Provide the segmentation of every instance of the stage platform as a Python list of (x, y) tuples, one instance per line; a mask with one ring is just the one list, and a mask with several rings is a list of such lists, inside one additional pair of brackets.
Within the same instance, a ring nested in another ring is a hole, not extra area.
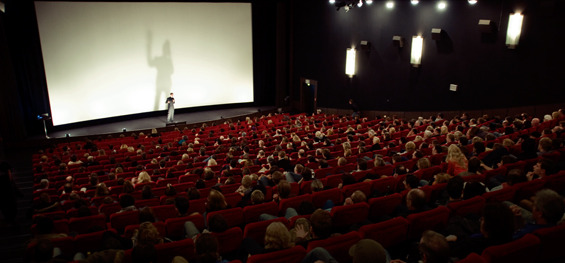
[[(65, 138), (67, 133), (72, 137), (78, 137), (109, 134), (120, 133), (125, 128), (127, 132), (130, 132), (155, 128), (165, 128), (167, 124), (166, 119), (166, 112), (162, 116), (138, 118), (134, 118), (120, 121), (116, 121), (100, 124), (87, 126), (83, 126), (75, 128), (67, 128), (55, 127), (47, 131), (49, 137), (53, 139), (61, 138)], [(254, 107), (246, 107), (225, 109), (198, 111), (199, 112), (179, 113), (175, 113), (175, 122), (179, 125), (200, 123), (205, 122), (218, 121), (224, 119), (235, 118), (263, 112), (266, 114), (277, 109), (273, 106), (258, 106)]]

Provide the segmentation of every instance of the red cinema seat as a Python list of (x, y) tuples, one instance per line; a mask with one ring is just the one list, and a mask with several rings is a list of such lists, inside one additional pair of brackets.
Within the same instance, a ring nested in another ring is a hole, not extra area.
[(524, 199), (528, 199), (533, 196), (535, 195), (535, 193), (543, 188), (546, 182), (547, 181), (543, 180), (536, 179), (528, 182), (519, 183), (512, 186), (516, 189), (516, 191), (514, 197), (514, 201), (517, 203)]
[(352, 258), (349, 254), (350, 247), (357, 243), (357, 242), (361, 240), (361, 235), (356, 231), (351, 231), (349, 233), (320, 240), (310, 241), (308, 244), (307, 251), (311, 251), (313, 249), (317, 247), (322, 247), (328, 251), (337, 261), (337, 262), (344, 263), (352, 262)]
[(409, 239), (419, 239), (424, 231), (427, 230), (442, 231), (446, 226), (450, 215), (450, 211), (447, 207), (441, 206), (434, 209), (414, 214), (408, 215), (407, 219), (410, 223), (409, 231), (408, 236)]
[(211, 232), (218, 240), (219, 246), (219, 253), (222, 255), (233, 252), (237, 251), (241, 245), (243, 238), (243, 233), (240, 227), (233, 227), (221, 233)]
[(350, 197), (355, 191), (359, 190), (363, 192), (366, 196), (370, 196), (371, 194), (371, 190), (372, 186), (371, 182), (359, 182), (361, 183), (357, 183), (349, 185), (343, 186), (342, 191), (344, 198)]
[(386, 196), (374, 198), (369, 199), (369, 219), (374, 222), (381, 221), (383, 217), (390, 215), (394, 212), (394, 209), (402, 203), (402, 195), (398, 193), (394, 193), (394, 194)]
[(109, 227), (113, 228), (114, 229), (121, 235), (124, 231), (126, 226), (131, 225), (139, 224), (139, 211), (135, 210), (136, 211), (127, 211), (110, 215), (110, 220)]
[(563, 253), (562, 249), (565, 248), (565, 223), (557, 226), (539, 229), (532, 233), (537, 236), (540, 240), (541, 244), (540, 251), (540, 255), (539, 262), (565, 262), (565, 253)]
[(377, 193), (380, 195), (384, 195), (389, 194), (394, 192), (396, 185), (396, 181), (394, 177), (390, 176), (371, 181), (372, 185), (372, 191)]
[(461, 263), (487, 263), (484, 258), (479, 255), (475, 253), (471, 253), (466, 257), (465, 258), (458, 261), (456, 262)]
[(475, 196), (475, 197), (469, 199), (456, 202), (449, 203), (447, 206), (453, 213), (457, 215), (464, 216), (471, 214), (477, 215), (481, 215), (483, 207), (484, 207), (486, 201), (483, 197), (479, 196)]
[(279, 213), (280, 215), (284, 215), (287, 209), (287, 208), (291, 207), (296, 209), (297, 208), (298, 208), (301, 203), (305, 201), (307, 202), (311, 202), (312, 198), (310, 194), (306, 194), (304, 195), (297, 196), (279, 200)]
[(195, 215), (189, 216), (184, 217), (170, 218), (165, 221), (166, 231), (166, 236), (173, 240), (180, 240), (185, 238), (185, 230), (184, 226), (185, 222), (189, 221), (193, 222), (196, 227), (201, 231), (204, 229), (204, 218), (200, 213)]
[(176, 256), (181, 256), (190, 261), (194, 260), (196, 256), (195, 253), (194, 241), (190, 238), (182, 240), (159, 244), (155, 245), (155, 248), (157, 256), (157, 263), (168, 263), (172, 262), (173, 258)]
[(239, 193), (228, 193), (224, 195), (226, 201), (230, 207), (237, 207), (239, 202), (241, 201), (242, 197)]
[(75, 244), (75, 248), (77, 252), (81, 252), (86, 255), (91, 252), (100, 251), (103, 247), (103, 241), (104, 233), (108, 231), (114, 231), (112, 230), (105, 230), (103, 231), (99, 231), (91, 233), (81, 234), (77, 235), (74, 240)]
[(121, 210), (121, 207), (119, 203), (114, 203), (110, 204), (103, 204), (99, 207), (99, 211), (100, 213), (105, 215), (107, 220), (109, 220), (111, 214), (117, 213), (117, 212)]
[(363, 238), (367, 238), (372, 239), (378, 242), (386, 249), (388, 249), (405, 241), (407, 236), (409, 226), (409, 222), (405, 218), (401, 217), (398, 217), (385, 221), (373, 224), (362, 226), (359, 230), (363, 237)]
[(337, 204), (341, 204), (343, 201), (343, 196), (341, 191), (337, 188), (334, 188), (330, 189), (317, 192), (315, 192), (311, 194), (312, 198), (312, 202), (315, 207), (318, 208), (322, 208), (328, 200), (332, 200), (333, 203), (337, 205)]
[(237, 208), (225, 209), (221, 210), (207, 213), (207, 216), (206, 221), (209, 222), (210, 218), (213, 216), (218, 214), (223, 216), (227, 223), (229, 228), (238, 226), (242, 226), (244, 223), (243, 209), (240, 207), (235, 207)]
[(75, 232), (79, 234), (83, 234), (92, 232), (101, 231), (106, 229), (106, 219), (105, 215), (101, 214), (97, 215), (82, 217), (75, 217), (69, 219), (69, 232)]
[(492, 246), (487, 248), (483, 251), (482, 256), (487, 262), (538, 262), (540, 255), (540, 239), (532, 234), (528, 234), (523, 237), (514, 241), (502, 245)]
[(301, 262), (306, 255), (306, 250), (301, 246), (295, 246), (291, 248), (273, 252), (262, 254), (258, 254), (250, 256), (247, 260), (247, 263), (284, 263), (297, 262)]
[(260, 215), (264, 213), (277, 216), (278, 212), (278, 204), (275, 202), (268, 202), (264, 203), (255, 205), (249, 205), (244, 207), (243, 212), (246, 225), (247, 224), (258, 221)]
[(488, 202), (494, 202), (511, 201), (515, 198), (514, 197), (516, 191), (514, 187), (505, 187), (499, 190), (493, 191), (492, 191), (482, 194), (482, 197)]
[(333, 207), (330, 213), (332, 220), (333, 227), (338, 228), (344, 228), (348, 227), (352, 225), (358, 224), (368, 219), (369, 209), (369, 205), (364, 202), (349, 205), (337, 206)]
[(170, 218), (173, 218), (178, 217), (178, 211), (176, 210), (175, 205), (158, 205), (160, 206), (155, 206), (151, 207), (152, 210), (156, 220), (164, 222), (165, 221)]
[(438, 165), (427, 168), (421, 169), (420, 169), (413, 173), (420, 179), (430, 181), (435, 177), (433, 176), (441, 172), (441, 169), (439, 165)]

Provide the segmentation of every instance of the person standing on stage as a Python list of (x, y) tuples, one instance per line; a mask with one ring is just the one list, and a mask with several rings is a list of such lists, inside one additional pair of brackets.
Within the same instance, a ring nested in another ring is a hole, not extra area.
[(359, 106), (355, 103), (353, 99), (349, 99), (349, 103), (351, 108), (353, 111), (352, 115), (351, 115), (353, 118), (360, 117), (360, 111)]
[(167, 98), (166, 102), (168, 109), (167, 123), (173, 123), (174, 121), (174, 106), (175, 100), (173, 96), (173, 93), (171, 92), (169, 97)]

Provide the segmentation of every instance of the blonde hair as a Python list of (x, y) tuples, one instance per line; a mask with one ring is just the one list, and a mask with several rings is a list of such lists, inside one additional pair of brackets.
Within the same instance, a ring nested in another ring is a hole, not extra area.
[(295, 246), (291, 240), (291, 235), (289, 231), (283, 223), (279, 222), (273, 222), (267, 227), (265, 235), (265, 249), (270, 249), (281, 250)]
[(455, 144), (451, 144), (448, 148), (448, 152), (446, 158), (446, 162), (454, 162), (458, 164), (462, 167), (467, 167), (467, 159), (459, 147)]
[(208, 166), (214, 166), (218, 165), (215, 159), (212, 158), (208, 160), (207, 165)]
[(137, 183), (147, 183), (151, 182), (151, 178), (149, 174), (145, 171), (141, 171), (143, 172), (140, 172), (137, 179)]
[(416, 146), (414, 142), (410, 141), (405, 144), (405, 148), (407, 152), (414, 151), (416, 148)]

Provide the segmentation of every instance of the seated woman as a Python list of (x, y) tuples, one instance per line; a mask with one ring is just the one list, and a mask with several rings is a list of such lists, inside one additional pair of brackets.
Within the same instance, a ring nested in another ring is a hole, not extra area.
[(250, 255), (267, 253), (294, 247), (294, 243), (292, 241), (290, 232), (284, 224), (280, 222), (272, 222), (267, 228), (265, 233), (264, 248), (254, 240), (250, 238), (244, 239), (243, 244), (244, 247)]

